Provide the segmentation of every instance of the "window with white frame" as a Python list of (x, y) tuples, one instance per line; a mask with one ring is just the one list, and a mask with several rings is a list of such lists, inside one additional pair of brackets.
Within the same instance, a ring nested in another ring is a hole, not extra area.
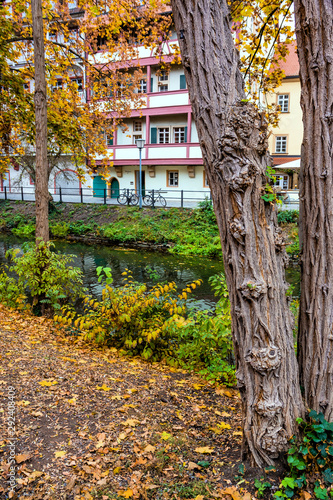
[(55, 42), (57, 42), (57, 33), (55, 32), (51, 33), (53, 32), (49, 33), (49, 37), (48, 37), (50, 41)]
[(30, 92), (30, 82), (27, 82), (23, 84), (23, 87), (24, 91)]
[(174, 143), (178, 144), (181, 143), (185, 143), (185, 127), (176, 127), (173, 129), (174, 135)]
[(289, 176), (287, 175), (275, 174), (274, 176), (275, 180), (274, 185), (283, 189), (287, 190), (289, 186)]
[(138, 86), (138, 93), (143, 94), (147, 93), (147, 80), (145, 79), (141, 79)]
[(120, 82), (118, 82), (117, 89), (117, 97), (121, 98), (124, 97), (125, 84)]
[(170, 140), (170, 132), (169, 127), (164, 127), (162, 128), (158, 128), (158, 143), (161, 144), (169, 144)]
[(287, 151), (287, 136), (276, 136), (275, 141), (275, 153), (286, 153)]
[(142, 130), (142, 122), (140, 121), (134, 121), (133, 124), (133, 131), (136, 132), (141, 132)]
[(113, 136), (110, 134), (105, 134), (106, 144), (108, 146), (112, 146), (113, 144)]
[(133, 144), (136, 144), (136, 142), (138, 139), (142, 139), (142, 137), (143, 139), (142, 134), (133, 134)]
[(169, 74), (164, 70), (162, 70), (159, 75), (158, 80), (158, 88), (159, 92), (168, 91), (169, 85)]
[(179, 183), (179, 172), (177, 171), (167, 171), (167, 183), (168, 187), (178, 187)]
[(280, 109), (281, 113), (285, 113), (289, 112), (289, 94), (282, 94), (278, 95), (278, 105)]

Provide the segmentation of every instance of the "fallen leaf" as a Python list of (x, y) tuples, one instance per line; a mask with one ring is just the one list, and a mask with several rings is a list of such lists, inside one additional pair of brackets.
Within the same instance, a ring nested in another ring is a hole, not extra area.
[(161, 439), (163, 440), (167, 440), (171, 438), (172, 436), (172, 435), (164, 431), (161, 434)]
[(154, 452), (156, 448), (153, 446), (149, 444), (149, 445), (146, 446), (144, 450), (146, 453), (150, 452)]
[(125, 491), (120, 491), (116, 494), (118, 494), (118, 496), (125, 498), (129, 498), (133, 496), (133, 491), (132, 489), (128, 489)]
[(16, 463), (21, 463), (30, 459), (32, 455), (31, 453), (28, 453), (24, 454), (20, 454), (15, 456)]
[(99, 390), (107, 391), (110, 391), (111, 389), (109, 386), (108, 388), (104, 382), (102, 386), (97, 386), (95, 387)]
[(52, 386), (58, 384), (58, 382), (56, 381), (50, 381), (44, 380), (38, 383), (42, 386), (46, 386), (47, 387)]
[(201, 467), (197, 464), (193, 462), (189, 462), (188, 467), (189, 470), (201, 469)]
[(199, 447), (195, 449), (195, 452), (205, 454), (209, 454), (213, 453), (214, 449), (209, 447)]
[(55, 457), (58, 458), (60, 458), (66, 455), (66, 451), (55, 451), (57, 452), (53, 452), (55, 453)]
[(218, 427), (222, 429), (231, 429), (231, 426), (230, 425), (223, 422), (222, 421), (219, 425), (218, 423)]

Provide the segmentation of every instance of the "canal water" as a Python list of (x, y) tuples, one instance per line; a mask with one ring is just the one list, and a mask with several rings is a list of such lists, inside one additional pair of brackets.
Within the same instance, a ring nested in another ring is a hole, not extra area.
[[(211, 276), (223, 272), (223, 264), (221, 260), (198, 257), (187, 257), (155, 252), (142, 251), (98, 245), (89, 245), (82, 243), (62, 241), (55, 241), (55, 250), (63, 253), (75, 255), (73, 264), (83, 270), (84, 284), (88, 289), (88, 293), (97, 298), (101, 297), (102, 287), (97, 281), (96, 268), (100, 266), (111, 268), (115, 286), (123, 285), (123, 278), (122, 274), (127, 268), (131, 271), (135, 281), (147, 283), (150, 287), (159, 282), (175, 281), (179, 289), (191, 282), (198, 279), (203, 279), (202, 285), (195, 289), (189, 303), (200, 309), (209, 309), (215, 304), (217, 299), (212, 292), (208, 280)], [(5, 256), (8, 249), (15, 248), (20, 248), (25, 240), (16, 237), (0, 234), (0, 265), (7, 263)], [(294, 286), (293, 295), (299, 295), (299, 269), (295, 267), (288, 269), (286, 275), (287, 281)]]

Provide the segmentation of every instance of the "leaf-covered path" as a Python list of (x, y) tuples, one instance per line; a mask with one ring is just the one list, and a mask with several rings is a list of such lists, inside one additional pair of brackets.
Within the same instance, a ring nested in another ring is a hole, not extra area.
[(1, 478), (0, 498), (8, 498), (7, 479), (10, 437), (8, 433), (8, 387), (15, 387), (16, 448), (16, 497), (11, 494), (9, 498), (40, 499), (85, 499), (94, 498), (111, 499), (132, 498), (137, 499), (226, 498), (226, 489), (236, 483), (240, 453), (240, 401), (237, 392), (205, 383), (185, 372), (156, 364), (150, 365), (139, 360), (119, 357), (115, 349), (98, 349), (67, 338), (49, 320), (21, 315), (0, 306), (0, 350), (1, 354), (0, 385), (2, 423), (0, 445)]

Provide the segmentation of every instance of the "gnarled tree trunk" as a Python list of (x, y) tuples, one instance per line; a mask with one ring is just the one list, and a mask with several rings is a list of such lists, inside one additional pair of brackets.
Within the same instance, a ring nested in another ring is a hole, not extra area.
[(333, 420), (333, 143), (333, 0), (295, 0), (295, 6), (297, 45), (299, 54), (304, 133), (302, 151), (300, 185), (300, 226), (301, 264), (302, 268), (300, 314), (298, 345), (298, 356), (301, 379), (301, 384), (304, 388), (306, 402), (313, 409), (323, 412), (328, 420)]
[(44, 37), (43, 28), (42, 5), (41, 0), (31, 0), (33, 28), (34, 56), (35, 92), (34, 98), (35, 106), (36, 140), (36, 165), (35, 188), (36, 210), (36, 240), (41, 239), (46, 242), (49, 240), (48, 203), (49, 203), (48, 180), (47, 136), (47, 96), (45, 70)]
[(173, 12), (192, 106), (220, 233), (227, 281), (230, 296), (234, 347), (237, 366), (237, 377), (243, 404), (243, 428), (244, 432), (243, 457), (247, 452), (257, 465), (272, 464), (274, 458), (288, 447), (287, 440), (296, 430), (296, 418), (303, 414), (303, 406), (299, 386), (298, 369), (293, 345), (292, 326), (293, 320), (287, 304), (285, 274), (286, 256), (280, 231), (277, 225), (276, 207), (262, 199), (266, 183), (266, 169), (271, 159), (267, 151), (267, 125), (264, 118), (245, 98), (242, 76), (239, 70), (239, 58), (232, 39), (228, 9), (225, 0), (172, 0)]

